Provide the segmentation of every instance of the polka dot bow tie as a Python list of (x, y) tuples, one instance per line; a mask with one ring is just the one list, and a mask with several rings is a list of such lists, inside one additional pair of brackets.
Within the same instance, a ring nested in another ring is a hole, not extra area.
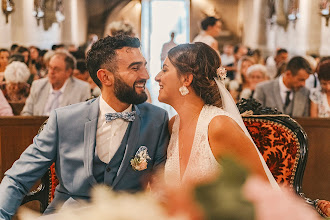
[(119, 119), (123, 119), (127, 121), (134, 121), (135, 119), (136, 111), (130, 111), (132, 112), (127, 112), (119, 113), (121, 112), (111, 113), (106, 113), (105, 116), (106, 122), (111, 122), (112, 120)]

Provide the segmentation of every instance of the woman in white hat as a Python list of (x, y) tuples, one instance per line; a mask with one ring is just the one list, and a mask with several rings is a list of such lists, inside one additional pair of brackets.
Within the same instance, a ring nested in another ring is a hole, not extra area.
[(9, 102), (16, 102), (25, 103), (25, 101), (28, 96), (30, 87), (27, 81), (30, 77), (30, 73), (29, 69), (25, 63), (17, 61), (14, 61), (8, 65), (5, 70), (4, 75), (6, 83), (6, 97)]

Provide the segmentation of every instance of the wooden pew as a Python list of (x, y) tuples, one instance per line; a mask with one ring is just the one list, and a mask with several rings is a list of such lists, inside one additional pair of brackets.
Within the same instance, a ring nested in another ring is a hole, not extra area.
[(39, 128), (42, 124), (48, 117), (42, 116), (33, 116), (29, 117), (25, 116), (13, 116), (11, 117), (0, 117), (0, 179), (1, 181), (5, 172), (11, 167), (15, 160), (17, 160), (21, 154), (32, 142), (34, 137), (37, 133)]
[[(330, 200), (330, 150), (330, 119), (310, 118), (297, 118), (298, 123), (302, 126), (308, 135), (309, 143), (309, 150), (306, 169), (303, 180), (303, 190), (307, 196), (313, 199), (317, 198), (322, 199)], [(48, 117), (31, 117), (15, 116), (13, 117), (0, 117), (0, 180), (2, 179), (5, 171), (11, 167), (14, 161), (18, 159), (20, 155), (32, 142), (33, 137), (37, 134), (39, 128)]]
[(330, 118), (298, 118), (294, 120), (296, 120), (303, 128), (306, 132), (308, 137), (309, 145), (309, 149), (306, 168), (304, 174), (303, 182), (302, 187), (303, 191), (306, 195), (312, 199), (324, 199), (330, 201)]

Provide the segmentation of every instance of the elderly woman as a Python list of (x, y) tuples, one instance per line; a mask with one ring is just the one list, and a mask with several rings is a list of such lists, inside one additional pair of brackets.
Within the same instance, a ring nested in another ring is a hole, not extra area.
[(14, 102), (25, 103), (26, 98), (28, 97), (29, 91), (29, 85), (27, 82), (30, 76), (30, 72), (29, 69), (25, 63), (17, 61), (14, 61), (8, 65), (4, 73), (5, 78), (6, 82), (6, 97), (9, 102)]
[(246, 72), (246, 76), (247, 86), (243, 88), (242, 92), (240, 94), (240, 99), (242, 98), (249, 99), (247, 98), (252, 98), (256, 85), (260, 83), (261, 82), (266, 80), (267, 72), (267, 70), (265, 66), (261, 64), (256, 64), (249, 67)]

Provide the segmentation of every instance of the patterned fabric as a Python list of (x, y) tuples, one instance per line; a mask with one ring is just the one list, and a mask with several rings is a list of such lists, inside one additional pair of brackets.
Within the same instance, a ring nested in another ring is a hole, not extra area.
[(259, 150), (263, 156), (270, 170), (277, 182), (283, 185), (292, 187), (296, 169), (296, 164), (298, 163), (300, 151), (300, 146), (297, 138), (293, 132), (282, 125), (278, 123), (262, 119), (258, 119), (244, 118), (244, 122), (252, 137)]
[(318, 212), (324, 217), (330, 217), (330, 202), (325, 200), (318, 200), (316, 206)]
[(318, 88), (313, 88), (312, 90), (311, 88), (310, 97), (311, 101), (317, 104), (318, 108), (318, 117), (330, 117), (330, 106), (328, 102), (327, 95), (324, 93)]
[(113, 113), (109, 113), (105, 114), (106, 121), (109, 122), (113, 120), (118, 119), (120, 118), (125, 120), (128, 121), (134, 121), (135, 119), (135, 117), (136, 111), (133, 111), (129, 112), (125, 112), (121, 113), (119, 112)]
[(60, 183), (59, 182), (56, 176), (55, 169), (55, 164), (53, 163), (50, 168), (50, 172), (51, 176), (50, 177), (50, 192), (49, 203), (53, 200), (56, 186)]

